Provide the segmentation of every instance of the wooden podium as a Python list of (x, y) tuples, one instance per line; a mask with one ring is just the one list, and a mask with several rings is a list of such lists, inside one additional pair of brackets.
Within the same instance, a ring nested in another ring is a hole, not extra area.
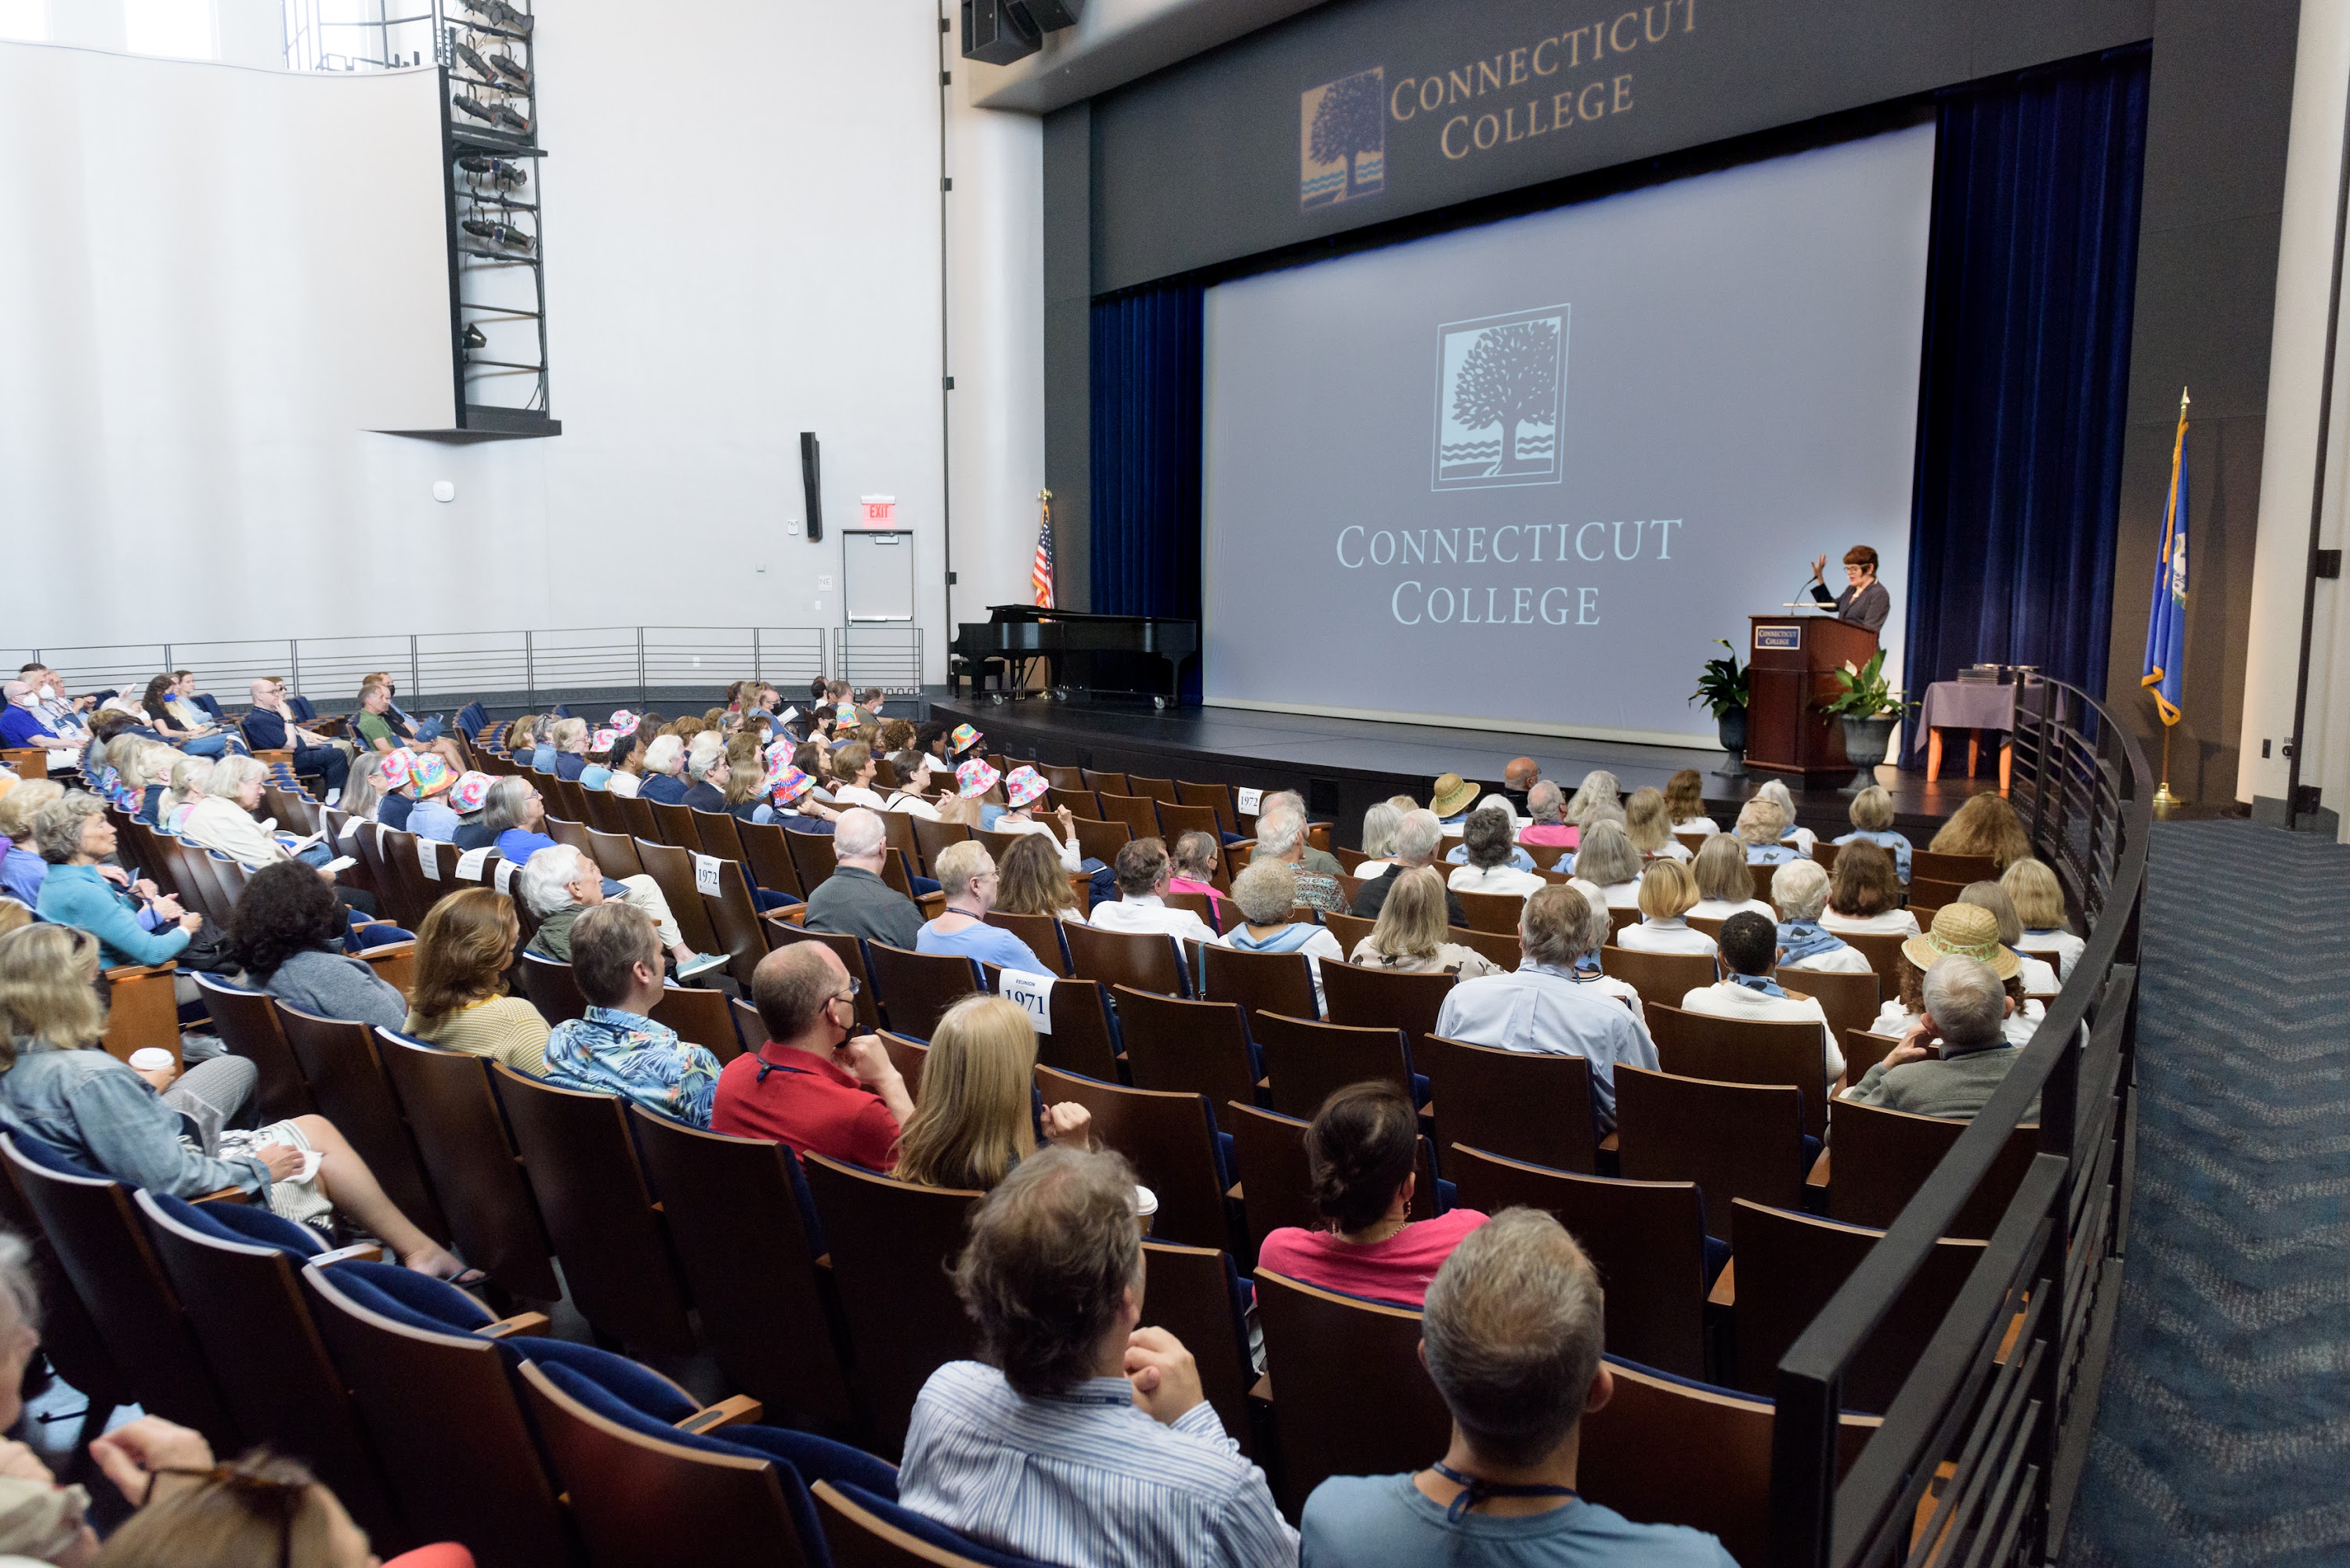
[(1863, 666), (1877, 649), (1878, 638), (1867, 628), (1822, 614), (1789, 611), (1750, 617), (1750, 692), (1746, 763), (1752, 770), (1804, 774), (1807, 781), (1841, 782), (1855, 771), (1846, 758), (1840, 722), (1820, 711), (1819, 703), (1832, 699), (1843, 689), (1835, 675), (1846, 662)]

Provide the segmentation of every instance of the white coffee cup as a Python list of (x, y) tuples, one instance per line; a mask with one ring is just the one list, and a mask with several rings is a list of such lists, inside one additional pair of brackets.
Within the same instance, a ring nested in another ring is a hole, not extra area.
[(160, 1047), (145, 1047), (134, 1051), (129, 1058), (129, 1064), (135, 1070), (142, 1072), (159, 1072), (171, 1070), (175, 1064), (172, 1051)]
[(1138, 1184), (1134, 1189), (1135, 1212), (1140, 1231), (1147, 1236), (1151, 1232), (1159, 1204), (1155, 1194), (1150, 1189)]

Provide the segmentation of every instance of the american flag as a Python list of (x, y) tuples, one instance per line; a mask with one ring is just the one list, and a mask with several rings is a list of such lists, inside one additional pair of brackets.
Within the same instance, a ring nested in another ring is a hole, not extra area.
[(1031, 574), (1034, 605), (1038, 607), (1054, 608), (1054, 556), (1048, 492), (1040, 492), (1040, 500), (1043, 504), (1043, 517)]

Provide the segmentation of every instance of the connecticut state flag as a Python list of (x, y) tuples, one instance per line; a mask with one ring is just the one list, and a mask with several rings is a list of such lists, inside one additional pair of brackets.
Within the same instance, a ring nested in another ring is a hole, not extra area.
[(2179, 722), (2189, 584), (2189, 493), (2187, 452), (2184, 443), (2189, 426), (2182, 397), (2161, 545), (2155, 570), (2141, 684), (2151, 689), (2163, 723), (2169, 726)]

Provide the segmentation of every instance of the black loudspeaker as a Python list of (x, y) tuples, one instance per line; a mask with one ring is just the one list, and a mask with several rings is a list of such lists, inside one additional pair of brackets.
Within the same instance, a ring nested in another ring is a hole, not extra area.
[(823, 533), (821, 509), (819, 442), (814, 431), (802, 431), (800, 435), (800, 452), (806, 509), (806, 537), (812, 542), (820, 540)]
[(962, 57), (1007, 66), (1039, 50), (1041, 36), (1013, 0), (962, 0)]
[(1039, 34), (1078, 25), (1085, 0), (1004, 0), (1011, 8), (1024, 15), (1032, 30)]

